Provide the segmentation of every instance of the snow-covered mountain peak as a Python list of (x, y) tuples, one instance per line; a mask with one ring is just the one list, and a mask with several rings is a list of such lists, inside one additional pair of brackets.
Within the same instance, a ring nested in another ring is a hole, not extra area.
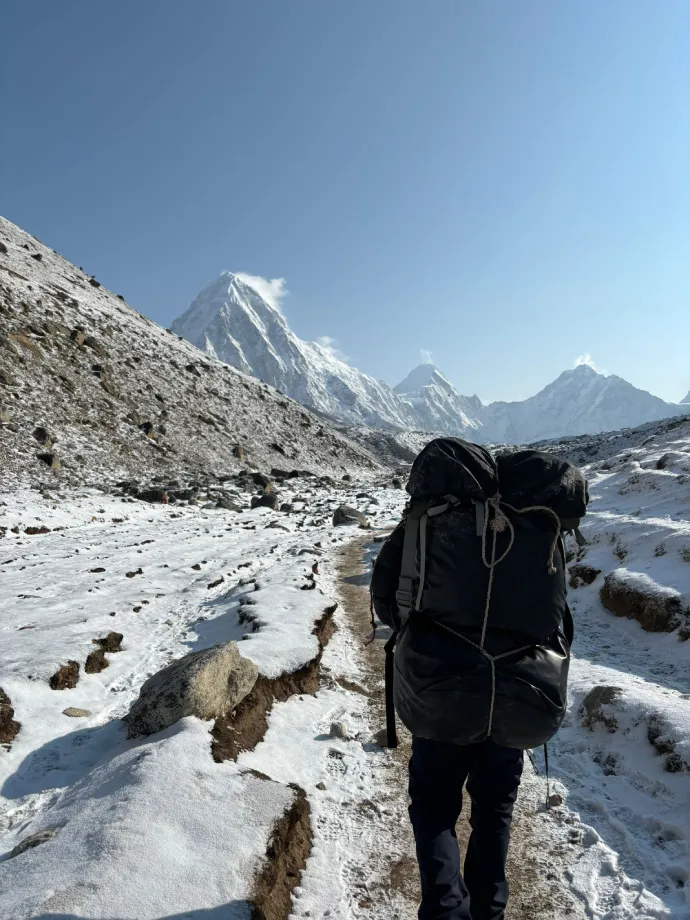
[(394, 392), (410, 402), (424, 420), (424, 425), (427, 429), (454, 434), (463, 429), (474, 431), (482, 427), (478, 417), (484, 407), (476, 396), (470, 398), (460, 395), (447, 378), (431, 362), (418, 365), (400, 384), (394, 388)]
[(418, 394), (424, 387), (433, 385), (438, 386), (450, 392), (455, 392), (454, 387), (433, 363), (423, 363), (414, 368), (406, 378), (394, 388), (394, 392), (401, 394)]
[(346, 421), (377, 426), (420, 427), (419, 420), (409, 403), (399, 397), (384, 383), (348, 365), (324, 345), (303, 341), (293, 333), (282, 314), (251, 282), (251, 278), (238, 273), (225, 272), (199, 294), (186, 313), (173, 323), (172, 329), (202, 350), (266, 382), (310, 408)]
[(433, 363), (418, 364), (395, 389), (347, 364), (325, 344), (304, 341), (293, 333), (271, 292), (271, 284), (253, 276), (225, 271), (201, 292), (184, 315), (173, 323), (172, 330), (205, 352), (260, 379), (308, 407), (351, 424), (428, 431), (469, 437), (473, 440), (518, 443), (545, 438), (613, 430), (677, 414), (680, 408), (657, 398), (614, 375), (605, 376), (585, 363), (567, 370), (535, 396), (520, 402), (497, 402), (485, 407), (477, 396), (463, 396)]

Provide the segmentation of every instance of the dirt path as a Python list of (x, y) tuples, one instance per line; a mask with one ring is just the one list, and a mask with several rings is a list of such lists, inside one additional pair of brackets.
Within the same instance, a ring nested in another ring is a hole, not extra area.
[[(544, 810), (545, 785), (527, 763), (515, 814), (508, 868), (511, 891), (511, 898), (505, 920), (548, 920), (585, 918), (582, 907), (567, 889), (564, 879), (567, 873), (567, 827), (563, 828), (563, 851), (546, 853), (540, 833), (541, 822), (562, 820), (557, 812)], [(378, 550), (378, 545), (371, 542), (371, 537), (362, 537), (344, 548), (338, 560), (338, 569), (340, 597), (349, 626), (356, 638), (363, 641), (370, 629), (368, 584), (372, 558)], [(414, 917), (419, 900), (419, 882), (412, 834), (408, 824), (399, 831), (404, 835), (402, 850), (406, 854), (390, 866), (390, 886), (398, 891), (410, 906), (410, 915)], [(383, 643), (378, 641), (361, 651), (365, 679), (363, 689), (369, 697), (373, 722), (382, 728), (386, 725), (383, 685), (384, 661)], [(393, 782), (399, 786), (400, 796), (406, 798), (407, 764), (410, 754), (411, 736), (398, 721), (399, 746), (393, 753)], [(469, 833), (467, 818), (463, 813), (457, 829), (461, 850), (465, 849)]]

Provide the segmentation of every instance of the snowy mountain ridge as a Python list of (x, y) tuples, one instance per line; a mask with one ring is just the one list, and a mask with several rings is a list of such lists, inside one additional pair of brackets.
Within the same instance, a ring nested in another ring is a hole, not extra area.
[(534, 396), (519, 402), (495, 402), (486, 407), (482, 415), (483, 433), (487, 440), (511, 443), (522, 443), (558, 437), (598, 433), (633, 427), (652, 421), (682, 414), (688, 410), (680, 405), (671, 404), (636, 387), (616, 375), (604, 376), (587, 365), (580, 365), (562, 373), (558, 378)]
[(477, 396), (462, 396), (432, 363), (421, 364), (394, 388), (348, 365), (319, 343), (305, 341), (296, 336), (277, 307), (269, 303), (251, 283), (251, 277), (225, 271), (199, 294), (187, 311), (173, 323), (172, 330), (208, 354), (263, 380), (314, 411), (349, 424), (466, 436), (475, 441), (513, 443), (615, 430), (675, 415), (686, 411), (678, 404), (668, 403), (616, 376), (604, 376), (585, 364), (567, 371), (534, 396), (520, 402), (497, 402), (485, 406)]
[(199, 294), (187, 312), (173, 323), (172, 330), (205, 352), (266, 382), (306, 406), (350, 422), (377, 426), (416, 427), (419, 423), (412, 408), (385, 384), (351, 367), (336, 357), (326, 347), (299, 339), (291, 330), (279, 310), (272, 306), (243, 278), (231, 272), (224, 272)]

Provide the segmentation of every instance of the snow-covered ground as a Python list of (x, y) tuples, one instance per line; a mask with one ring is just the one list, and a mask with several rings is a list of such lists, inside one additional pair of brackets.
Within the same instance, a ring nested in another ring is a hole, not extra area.
[[(619, 571), (629, 583), (666, 596), (671, 592), (687, 610), (690, 604), (690, 423), (666, 430), (661, 424), (651, 435), (648, 430), (620, 452), (587, 468), (593, 498), (582, 530), (590, 543), (580, 562), (602, 571), (590, 586), (582, 585), (569, 593), (577, 632), (570, 683), (571, 704), (568, 720), (552, 746), (554, 768), (566, 791), (566, 804), (582, 819), (583, 856), (572, 866), (572, 884), (594, 918), (690, 918), (690, 642), (683, 631), (647, 633), (635, 619), (617, 618), (602, 607), (599, 594), (606, 574)], [(583, 724), (580, 708), (584, 696), (596, 686), (618, 687), (613, 701), (600, 707), (605, 720), (595, 720), (592, 729)]]
[[(271, 830), (293, 799), (292, 782), (306, 790), (314, 823), (314, 846), (296, 904), (319, 906), (319, 914), (339, 911), (348, 892), (336, 882), (348, 833), (352, 849), (363, 834), (341, 817), (337, 836), (332, 829), (343, 803), (366, 800), (382, 769), (383, 751), (371, 745), (363, 698), (334, 684), (316, 694), (275, 705), (266, 741), (234, 762), (213, 763), (209, 725), (189, 717), (158, 736), (128, 742), (124, 717), (145, 678), (188, 651), (235, 638), (268, 678), (299, 667), (319, 653), (313, 626), (331, 602), (326, 593), (331, 549), (352, 536), (352, 527), (331, 528), (330, 513), (343, 499), (366, 511), (373, 523), (389, 526), (403, 493), (390, 489), (376, 489), (379, 505), (346, 493), (334, 494), (297, 480), (293, 483), (310, 510), (289, 515), (262, 509), (243, 513), (127, 502), (89, 490), (58, 503), (26, 490), (4, 495), (3, 522), (9, 533), (3, 541), (2, 686), (12, 702), (21, 729), (9, 750), (0, 751), (1, 831), (0, 916), (8, 920), (65, 913), (76, 916), (142, 920), (227, 905), (225, 916), (246, 916), (252, 879), (264, 855)], [(74, 690), (50, 690), (48, 678), (69, 659), (83, 663), (95, 640), (113, 630), (123, 633), (122, 652), (108, 655), (109, 668), (97, 674), (82, 674)], [(353, 673), (351, 641), (343, 631), (327, 647), (327, 667), (338, 673)], [(14, 845), (46, 827), (58, 829), (51, 840), (8, 860)], [(342, 721), (356, 740), (329, 739), (331, 722)], [(251, 599), (251, 622), (239, 623), (239, 603)], [(73, 719), (62, 713), (68, 706), (89, 711), (87, 718)], [(321, 566), (315, 590), (306, 590), (314, 562)], [(26, 536), (26, 527), (40, 524), (51, 532)]]
[[(263, 509), (238, 513), (195, 506), (149, 505), (94, 491), (66, 492), (55, 502), (33, 490), (4, 493), (0, 524), (8, 529), (0, 545), (2, 659), (0, 685), (12, 701), (21, 729), (8, 750), (0, 749), (0, 919), (60, 917), (129, 920), (248, 916), (247, 898), (276, 821), (295, 801), (294, 783), (307, 792), (314, 843), (293, 902), (293, 915), (306, 918), (412, 917), (413, 910), (386, 886), (386, 866), (399, 857), (405, 819), (405, 788), (392, 786), (392, 756), (371, 742), (376, 729), (366, 697), (332, 680), (364, 681), (358, 647), (340, 610), (335, 616), (340, 627), (323, 653), (321, 690), (274, 704), (264, 740), (233, 762), (215, 763), (211, 756), (211, 724), (190, 717), (148, 740), (127, 740), (123, 718), (147, 677), (186, 652), (233, 638), (267, 677), (300, 665), (319, 653), (313, 625), (339, 591), (333, 560), (344, 544), (363, 532), (330, 524), (331, 511), (343, 500), (365, 512), (377, 529), (388, 530), (399, 517), (405, 492), (353, 483), (336, 489), (305, 479), (285, 482), (280, 495), (297, 509), (289, 515)], [(669, 427), (668, 422), (593, 452), (591, 509), (583, 528), (590, 544), (574, 563), (601, 572), (569, 593), (576, 626), (569, 716), (550, 749), (552, 785), (565, 804), (544, 810), (544, 777), (526, 773), (513, 851), (536, 865), (546, 885), (559, 887), (575, 907), (567, 916), (604, 920), (690, 919), (690, 647), (682, 628), (653, 634), (603, 608), (599, 592), (608, 574), (686, 606), (690, 600), (690, 423)], [(110, 667), (97, 674), (83, 674), (84, 658), (111, 629), (123, 633), (122, 652), (107, 655)], [(68, 659), (82, 664), (81, 680), (72, 690), (50, 690), (48, 679)], [(14, 845), (46, 827), (56, 834), (39, 846), (10, 858)], [(596, 686), (615, 689), (584, 717), (582, 701)], [(332, 722), (343, 722), (351, 740), (329, 737)], [(90, 711), (81, 720), (62, 715), (67, 706)], [(315, 562), (317, 590), (305, 590)], [(46, 533), (26, 534), (26, 526), (51, 528)], [(531, 916), (515, 901), (516, 919)]]

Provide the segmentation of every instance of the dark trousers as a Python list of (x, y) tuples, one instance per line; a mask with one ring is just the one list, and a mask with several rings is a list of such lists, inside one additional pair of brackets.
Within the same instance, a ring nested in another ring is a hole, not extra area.
[[(419, 911), (419, 920), (503, 920), (508, 894), (505, 870), (513, 808), (516, 799), (523, 766), (523, 751), (502, 747), (489, 740), (475, 745), (461, 746), (414, 737), (410, 765), (410, 816), (414, 832), (421, 879), (422, 901)], [(471, 803), (470, 825), (472, 829), (464, 865), (464, 880), (460, 870), (460, 857), (455, 828), (462, 806), (462, 789), (466, 780)]]

